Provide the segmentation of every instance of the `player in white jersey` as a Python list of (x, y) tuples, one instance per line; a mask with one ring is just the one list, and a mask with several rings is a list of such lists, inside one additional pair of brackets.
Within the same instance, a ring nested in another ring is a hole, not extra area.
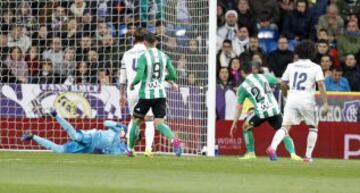
[(318, 86), (323, 104), (323, 113), (327, 113), (329, 109), (328, 104), (326, 90), (324, 82), (324, 75), (320, 66), (312, 62), (309, 58), (313, 58), (314, 53), (316, 53), (314, 43), (308, 40), (304, 40), (296, 47), (294, 53), (298, 56), (299, 60), (288, 65), (281, 79), (281, 87), (285, 95), (287, 94), (287, 100), (284, 108), (283, 127), (276, 132), (273, 138), (271, 145), (268, 147), (267, 152), (271, 160), (277, 160), (276, 149), (279, 144), (290, 130), (293, 125), (299, 125), (303, 120), (309, 128), (309, 132), (307, 140), (307, 146), (304, 161), (312, 161), (312, 153), (316, 143), (318, 127), (318, 113), (316, 109), (315, 93), (316, 89), (316, 82)]
[[(124, 53), (121, 63), (120, 86), (120, 97), (121, 95), (120, 102), (121, 106), (125, 106), (127, 101), (129, 109), (132, 116), (133, 110), (139, 99), (138, 95), (139, 91), (140, 85), (135, 86), (135, 90), (130, 90), (130, 87), (126, 84), (130, 84), (134, 79), (136, 75), (136, 68), (137, 62), (140, 56), (145, 52), (146, 48), (144, 44), (144, 38), (142, 32), (136, 32), (134, 36), (135, 40), (134, 46), (129, 50)], [(152, 150), (152, 146), (154, 137), (155, 127), (154, 129), (153, 115), (150, 109), (145, 118), (145, 156), (151, 157), (153, 155)], [(128, 128), (132, 128), (132, 122), (130, 122)]]

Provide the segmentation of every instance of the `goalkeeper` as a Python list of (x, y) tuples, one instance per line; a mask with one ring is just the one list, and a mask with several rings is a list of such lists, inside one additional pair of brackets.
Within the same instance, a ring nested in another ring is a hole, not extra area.
[(70, 138), (69, 141), (62, 145), (57, 144), (49, 140), (33, 134), (29, 131), (25, 132), (21, 139), (23, 141), (34, 140), (40, 145), (54, 152), (61, 153), (74, 153), (105, 154), (109, 154), (118, 155), (127, 154), (127, 146), (124, 140), (126, 135), (127, 127), (120, 123), (117, 123), (113, 121), (105, 121), (104, 125), (108, 130), (100, 130), (96, 129), (88, 130), (74, 129), (72, 125), (63, 118), (57, 114), (57, 112), (53, 109), (50, 110), (50, 115), (56, 119), (56, 120), (67, 133)]

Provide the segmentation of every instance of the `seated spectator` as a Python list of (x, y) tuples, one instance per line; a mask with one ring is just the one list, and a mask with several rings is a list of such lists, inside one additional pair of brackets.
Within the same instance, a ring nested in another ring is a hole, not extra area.
[(278, 1), (280, 12), (280, 18), (279, 25), (278, 25), (280, 29), (279, 31), (282, 31), (282, 27), (284, 22), (284, 20), (290, 12), (294, 10), (295, 5), (294, 0), (280, 0)]
[(36, 19), (32, 14), (31, 6), (28, 2), (24, 1), (23, 1), (19, 4), (18, 5), (16, 11), (16, 20), (17, 24), (21, 24), (25, 27), (26, 31), (26, 34), (31, 34), (33, 30), (36, 30), (38, 26), (38, 23)]
[(104, 21), (99, 21), (97, 24), (96, 32), (95, 33), (96, 39), (97, 41), (101, 41), (104, 36), (107, 35), (112, 35), (113, 31), (115, 31), (112, 25), (113, 24), (107, 23)]
[(78, 17), (79, 17), (83, 16), (84, 12), (88, 5), (88, 3), (83, 0), (74, 0), (74, 4), (73, 2), (70, 7), (70, 12), (73, 16)]
[(232, 80), (234, 84), (235, 87), (241, 86), (240, 85), (243, 81), (244, 80), (242, 76), (241, 77), (240, 68), (240, 59), (236, 57), (234, 58), (232, 58), (230, 62), (230, 69), (229, 67), (230, 75), (230, 80)]
[(176, 68), (177, 72), (177, 78), (178, 76), (177, 82), (183, 84), (184, 82), (185, 84), (187, 79), (188, 73), (187, 62), (188, 64), (187, 58), (185, 54), (182, 54), (177, 62)]
[(56, 5), (53, 12), (52, 11), (51, 20), (51, 28), (54, 36), (55, 35), (59, 35), (66, 23), (68, 18), (65, 8), (64, 8), (60, 4)]
[(79, 44), (76, 51), (76, 61), (81, 61), (86, 60), (86, 55), (91, 48), (92, 43), (92, 39), (91, 36), (84, 34), (81, 38), (79, 42)]
[(256, 17), (256, 18), (258, 21), (261, 17), (272, 18), (271, 23), (278, 23), (280, 20), (280, 12), (277, 0), (250, 0), (249, 3), (251, 9)]
[(265, 53), (260, 46), (259, 38), (256, 36), (251, 36), (249, 42), (249, 49), (244, 52), (239, 56), (242, 57), (244, 56), (242, 55), (248, 55), (250, 59), (252, 58), (255, 53), (261, 55), (262, 60), (266, 60), (266, 56)]
[(335, 3), (337, 7), (340, 12), (341, 17), (345, 20), (343, 21), (347, 20), (348, 16), (352, 14), (360, 14), (360, 1), (358, 0), (351, 0), (347, 1), (341, 0), (336, 0)]
[(47, 60), (45, 59), (49, 59), (51, 60), (53, 72), (56, 74), (62, 74), (62, 65), (64, 53), (62, 47), (62, 42), (60, 37), (53, 37), (51, 43), (50, 49), (45, 50), (42, 54), (42, 59)]
[(72, 47), (76, 46), (76, 42), (81, 38), (82, 34), (82, 33), (81, 29), (79, 29), (77, 20), (74, 18), (69, 18), (67, 21), (66, 27), (61, 34), (62, 44), (65, 47)]
[(293, 62), (293, 52), (288, 49), (288, 43), (287, 38), (282, 36), (278, 40), (278, 47), (275, 51), (271, 52), (268, 58), (268, 66), (270, 71), (273, 72), (276, 77), (280, 78), (285, 71), (288, 64)]
[(82, 23), (82, 32), (91, 36), (92, 37), (96, 36), (95, 35), (96, 27), (96, 22), (94, 22), (94, 18), (91, 12), (92, 11), (86, 10), (83, 15), (81, 25)]
[(229, 67), (229, 63), (232, 58), (236, 57), (236, 56), (232, 49), (232, 42), (230, 40), (226, 40), (223, 42), (223, 46), (222, 50), (219, 51), (217, 55), (217, 66), (218, 68), (223, 67)]
[(8, 39), (6, 38), (8, 38), (6, 34), (0, 33), (0, 61), (2, 61), (6, 60), (9, 50), (8, 43)]
[(328, 55), (327, 56), (326, 54), (321, 56), (320, 61), (319, 63), (323, 71), (324, 75), (325, 78), (331, 76), (332, 74), (332, 70), (330, 69), (333, 69), (333, 62), (332, 58)]
[(359, 28), (358, 23), (357, 23), (353, 21), (349, 21), (347, 25), (347, 28), (343, 35), (340, 36), (337, 41), (337, 46), (339, 53), (340, 61), (343, 62), (344, 62), (346, 55), (351, 54), (355, 54), (359, 52), (360, 48), (360, 32)]
[(28, 83), (28, 76), (29, 74), (28, 67), (25, 61), (24, 62), (24, 57), (20, 48), (18, 47), (13, 47), (11, 48), (10, 48), (8, 57), (4, 63), (5, 66), (10, 70), (12, 75), (16, 78), (16, 82), (23, 83)]
[(46, 47), (46, 44), (47, 46), (50, 38), (51, 40), (51, 33), (49, 33), (46, 25), (44, 24), (40, 26), (39, 30), (34, 32), (32, 35), (32, 46), (37, 46), (39, 48), (39, 52), (42, 53), (45, 51)]
[(36, 76), (32, 78), (32, 83), (37, 84), (59, 84), (61, 83), (61, 79), (59, 76), (59, 75), (54, 74), (51, 60), (48, 59), (46, 60), (41, 61), (41, 68), (40, 73)]
[(100, 68), (102, 69), (99, 69), (98, 74), (98, 84), (103, 85), (107, 85), (111, 84), (111, 75), (109, 70), (104, 68)]
[(255, 24), (256, 22), (256, 18), (252, 11), (250, 9), (249, 4), (249, 0), (239, 0), (238, 3), (237, 9), (238, 17), (238, 26), (246, 26), (247, 29), (252, 33), (256, 33), (256, 28)]
[(237, 31), (237, 36), (232, 42), (233, 49), (234, 53), (238, 56), (240, 56), (240, 54), (249, 49), (249, 32), (247, 27), (245, 26), (239, 26), (238, 33)]
[(348, 81), (346, 78), (342, 77), (343, 71), (342, 67), (340, 66), (335, 66), (332, 71), (332, 75), (325, 78), (325, 83), (327, 91), (351, 91), (351, 89)]
[[(231, 41), (235, 39), (236, 37), (237, 32), (238, 28), (237, 23), (238, 15), (236, 11), (234, 10), (230, 10), (226, 12), (225, 16), (226, 20), (226, 24), (218, 29), (217, 32), (217, 40), (220, 44), (221, 46), (221, 42), (222, 42), (226, 39), (230, 40)], [(220, 49), (219, 47), (218, 50)]]
[(63, 77), (61, 78), (66, 78), (66, 77), (71, 75), (75, 75), (76, 67), (76, 49), (73, 47), (69, 47), (65, 49), (64, 54), (63, 62), (62, 66), (63, 70), (62, 69), (62, 74), (59, 75)]
[(16, 46), (20, 48), (22, 53), (26, 53), (30, 47), (31, 47), (32, 43), (30, 38), (24, 34), (23, 29), (24, 28), (20, 25), (12, 25), (11, 27), (11, 31), (8, 35), (8, 46), (10, 47), (14, 47)]
[(111, 35), (105, 35), (102, 40), (98, 53), (100, 62), (111, 62), (110, 65), (111, 66), (107, 66), (112, 74), (116, 72), (116, 71), (120, 69), (120, 63), (121, 57), (122, 57), (117, 43), (116, 43)]
[(320, 29), (326, 29), (328, 33), (329, 37), (329, 41), (331, 42), (338, 38), (343, 32), (344, 28), (344, 22), (340, 15), (338, 14), (338, 10), (336, 6), (334, 4), (330, 4), (327, 8), (326, 14), (322, 15), (319, 19), (317, 26), (316, 27), (318, 33)]
[(321, 40), (318, 40), (316, 44), (317, 52), (315, 58), (314, 57), (313, 62), (318, 63), (316, 64), (320, 64), (321, 57), (324, 55), (327, 55), (332, 56), (330, 55), (331, 51), (330, 53), (330, 48), (328, 42), (325, 40), (319, 39)]
[(264, 73), (269, 73), (269, 68), (267, 67), (267, 63), (265, 62), (267, 62), (264, 55), (261, 54), (263, 53), (258, 52), (254, 52), (252, 56), (252, 60), (251, 61), (254, 66), (259, 66)]
[(270, 18), (267, 18), (263, 17), (265, 18), (260, 18), (260, 20), (257, 24), (257, 35), (260, 41), (260, 44), (265, 53), (268, 54), (272, 51), (276, 49), (276, 44), (278, 37), (279, 34), (277, 25), (273, 23), (269, 22), (271, 21)]
[(219, 119), (225, 119), (225, 103), (219, 101), (225, 99), (225, 94), (228, 90), (232, 90), (233, 88), (233, 84), (230, 80), (229, 76), (229, 72), (228, 68), (224, 67), (221, 67), (218, 72), (216, 92), (216, 98), (217, 100), (216, 105), (216, 109), (217, 115)]
[(354, 55), (352, 54), (346, 55), (344, 67), (344, 72), (343, 76), (348, 80), (351, 88), (351, 91), (360, 91), (360, 68)]
[(78, 65), (77, 72), (75, 76), (75, 82), (73, 83), (80, 84), (95, 84), (97, 81), (96, 77), (90, 75), (89, 63), (84, 61), (81, 61)]
[(15, 23), (16, 23), (14, 12), (10, 9), (2, 9), (1, 20), (0, 24), (1, 28), (0, 29), (2, 33), (6, 33), (7, 34), (11, 29), (11, 25)]
[(283, 35), (288, 38), (288, 40), (293, 42), (294, 43), (301, 40), (309, 38), (311, 21), (311, 16), (308, 12), (307, 1), (305, 0), (297, 0), (295, 6), (295, 10), (289, 13), (285, 19), (284, 22), (282, 34)]
[[(224, 5), (222, 3), (218, 3), (217, 6), (217, 28), (221, 27), (221, 26), (225, 25), (225, 13), (226, 9)], [(157, 34), (159, 34), (158, 32)]]
[[(331, 42), (326, 29), (320, 29), (318, 33), (317, 34), (317, 38), (315, 38), (319, 41), (317, 41), (318, 51), (320, 51), (320, 46), (322, 49), (322, 53), (326, 53), (325, 52), (333, 58), (335, 66), (336, 65), (340, 65), (340, 60), (338, 55), (338, 51), (336, 47), (335, 46), (336, 43), (335, 40)], [(321, 41), (321, 46), (319, 44)], [(324, 49), (327, 47), (328, 47), (328, 49)], [(318, 56), (316, 61), (318, 61)], [(326, 44), (328, 45), (325, 45)], [(326, 50), (328, 51), (325, 51)]]
[(40, 57), (40, 53), (38, 47), (34, 46), (32, 46), (29, 51), (26, 55), (25, 57), (25, 61), (27, 64), (29, 71), (29, 76), (32, 77), (37, 76), (39, 74), (40, 68), (41, 67), (39, 63)]

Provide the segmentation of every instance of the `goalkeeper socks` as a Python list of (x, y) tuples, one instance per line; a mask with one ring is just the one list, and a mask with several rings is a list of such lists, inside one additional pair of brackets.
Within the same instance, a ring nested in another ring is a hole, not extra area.
[(151, 153), (152, 149), (152, 146), (154, 138), (155, 130), (154, 126), (154, 122), (152, 121), (146, 121), (145, 124), (146, 125), (145, 128), (145, 145), (146, 145), (145, 149), (146, 151), (150, 151)]
[(55, 144), (55, 143), (51, 141), (44, 138), (40, 137), (36, 135), (34, 135), (33, 138), (33, 140), (37, 142), (37, 143), (43, 147), (44, 147), (49, 150), (51, 150), (57, 153), (64, 153), (65, 149), (64, 151), (64, 146), (62, 145)]
[(56, 120), (61, 126), (68, 134), (71, 140), (78, 141), (80, 141), (82, 139), (82, 135), (77, 132), (70, 123), (63, 118), (58, 115), (56, 116)]
[(310, 128), (310, 130), (308, 134), (307, 140), (307, 144), (305, 157), (308, 158), (312, 158), (312, 153), (314, 149), (317, 139), (317, 129), (315, 128)]
[(278, 146), (283, 139), (287, 133), (287, 129), (283, 127), (281, 127), (281, 128), (277, 130), (273, 138), (272, 142), (270, 146), (275, 150), (276, 150)]
[(295, 147), (293, 141), (291, 137), (287, 135), (288, 136), (285, 136), (283, 140), (286, 150), (291, 154), (295, 154)]
[(248, 152), (254, 152), (254, 138), (253, 133), (250, 128), (249, 130), (243, 131), (243, 135), (247, 151)]
[(139, 134), (140, 121), (136, 120), (132, 120), (132, 123), (130, 131), (128, 145), (128, 149), (131, 151), (133, 151), (135, 145)]
[(157, 125), (156, 128), (158, 131), (168, 139), (170, 139), (170, 140), (174, 138), (175, 136), (174, 134), (168, 126), (164, 123), (161, 123)]

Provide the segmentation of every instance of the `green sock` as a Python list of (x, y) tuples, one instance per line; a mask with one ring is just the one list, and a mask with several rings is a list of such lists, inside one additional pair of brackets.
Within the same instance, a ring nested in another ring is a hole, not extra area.
[(170, 126), (168, 126), (164, 123), (160, 123), (162, 124), (158, 124), (156, 127), (157, 130), (168, 139), (172, 139), (176, 136), (174, 134), (169, 127)]
[(247, 151), (248, 152), (254, 152), (254, 140), (253, 131), (252, 133), (251, 129), (247, 129), (249, 130), (243, 131), (243, 135)]
[(129, 143), (128, 145), (130, 149), (133, 149), (137, 140), (139, 133), (139, 128), (140, 124), (139, 123), (141, 122), (133, 120), (130, 132), (129, 139)]
[(286, 150), (291, 154), (295, 153), (295, 148), (292, 138), (289, 136), (285, 136), (283, 140)]

